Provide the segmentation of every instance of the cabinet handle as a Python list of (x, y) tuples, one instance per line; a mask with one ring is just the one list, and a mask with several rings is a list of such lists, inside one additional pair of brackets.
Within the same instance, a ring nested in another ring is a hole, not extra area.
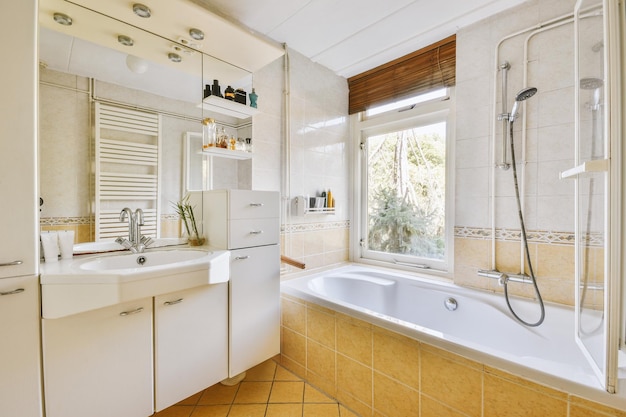
[(250, 206), (253, 207), (261, 207), (265, 205), (262, 203), (250, 203)]
[(254, 230), (249, 232), (251, 233), (249, 234), (258, 235), (263, 233), (263, 230)]
[(6, 292), (0, 292), (0, 296), (12, 295), (21, 293), (25, 291), (24, 288), (19, 288), (14, 290)]
[(243, 260), (248, 259), (251, 257), (247, 255), (245, 256), (238, 256), (233, 259), (235, 260)]
[(165, 307), (166, 306), (169, 306), (181, 303), (183, 300), (183, 298), (179, 298), (179, 299), (171, 301), (168, 301), (164, 302)]
[(140, 307), (134, 310), (121, 312), (119, 315), (122, 316), (126, 316), (139, 313), (143, 311), (145, 309), (142, 307)]
[(16, 260), (16, 261), (5, 263), (0, 263), (0, 267), (10, 266), (14, 266), (23, 264), (23, 261), (19, 260)]

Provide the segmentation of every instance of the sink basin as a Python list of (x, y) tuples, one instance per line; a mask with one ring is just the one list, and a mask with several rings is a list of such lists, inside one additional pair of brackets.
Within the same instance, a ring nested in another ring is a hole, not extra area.
[[(119, 244), (115, 242), (106, 241), (104, 242), (87, 242), (74, 244), (73, 251), (75, 255), (104, 253), (109, 252), (129, 252)], [(172, 246), (187, 244), (187, 239), (177, 238), (157, 238), (149, 246), (149, 248), (159, 248), (167, 246)]]
[(198, 286), (225, 283), (229, 278), (230, 253), (226, 251), (214, 251), (191, 249), (152, 249), (140, 254), (114, 252), (95, 256), (76, 257), (54, 263), (45, 263), (41, 265), (42, 313), (43, 318), (57, 318), (138, 299), (180, 291)]
[(147, 252), (139, 254), (126, 254), (106, 256), (102, 256), (83, 262), (78, 262), (77, 267), (82, 270), (91, 271), (118, 271), (123, 274), (138, 272), (147, 268), (159, 267), (174, 264), (182, 264), (186, 262), (195, 260), (202, 257), (207, 256), (207, 252), (199, 250), (158, 250), (160, 251)]

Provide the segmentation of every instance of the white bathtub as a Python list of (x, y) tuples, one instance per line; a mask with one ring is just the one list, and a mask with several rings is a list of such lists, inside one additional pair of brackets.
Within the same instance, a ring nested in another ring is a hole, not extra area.
[[(377, 325), (474, 359), (562, 389), (584, 392), (588, 395), (590, 390), (604, 397), (604, 393), (586, 360), (574, 341), (574, 309), (547, 303), (545, 322), (537, 328), (529, 328), (518, 323), (509, 313), (502, 295), (473, 290), (446, 283), (408, 275), (390, 270), (352, 265), (324, 272), (283, 281), (281, 285), (282, 292), (365, 320)], [(532, 301), (514, 300), (515, 306), (520, 315), (531, 320), (539, 309)], [(445, 305), (452, 297), (456, 302), (457, 308), (451, 312)]]

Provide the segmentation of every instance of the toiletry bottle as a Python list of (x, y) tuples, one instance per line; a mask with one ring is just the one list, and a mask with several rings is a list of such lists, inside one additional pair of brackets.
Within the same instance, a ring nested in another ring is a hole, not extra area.
[(236, 143), (237, 141), (233, 134), (230, 138), (229, 142), (229, 146), (228, 149), (233, 150), (237, 149), (236, 148)]
[(235, 99), (235, 91), (229, 84), (225, 90), (224, 94), (224, 98), (228, 100), (234, 101)]
[(221, 93), (221, 89), (218, 80), (214, 79), (213, 81), (212, 90), (212, 95), (223, 98), (222, 94)]
[(252, 92), (249, 94), (250, 102), (250, 107), (257, 108), (257, 102), (258, 96), (256, 93), (254, 88), (252, 88)]
[(333, 198), (331, 190), (329, 189), (327, 193), (327, 202), (326, 206), (329, 208), (332, 208), (333, 206)]
[(211, 91), (211, 85), (206, 83), (203, 95), (203, 98), (207, 98), (208, 97), (212, 94)]
[(228, 143), (229, 139), (228, 135), (225, 131), (225, 127), (222, 127), (218, 136), (217, 140), (217, 144), (216, 146), (220, 148), (228, 148)]
[(217, 132), (216, 125), (214, 119), (210, 118), (206, 118), (202, 120), (203, 136), (203, 149), (207, 149), (216, 146)]
[(251, 138), (246, 138), (245, 141), (245, 151), (248, 152), (252, 152), (252, 147)]

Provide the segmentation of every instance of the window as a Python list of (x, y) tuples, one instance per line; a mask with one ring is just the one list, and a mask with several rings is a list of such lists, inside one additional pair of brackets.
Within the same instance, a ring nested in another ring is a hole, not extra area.
[(448, 145), (450, 133), (449, 109), (452, 102), (448, 88), (441, 93), (413, 97), (411, 107), (398, 110), (393, 106), (385, 113), (370, 110), (366, 116), (379, 115), (356, 123), (360, 138), (360, 209), (359, 246), (361, 260), (387, 261), (401, 265), (445, 271), (450, 269), (452, 214), (450, 172), (451, 153)]

